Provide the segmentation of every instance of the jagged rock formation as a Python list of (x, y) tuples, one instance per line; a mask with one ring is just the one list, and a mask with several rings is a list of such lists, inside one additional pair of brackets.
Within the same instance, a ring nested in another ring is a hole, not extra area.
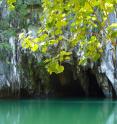
[[(114, 59), (113, 58), (114, 54), (113, 49), (114, 49), (111, 44), (112, 43), (108, 43), (106, 47), (105, 52), (102, 58), (102, 61), (95, 63), (90, 63), (84, 67), (81, 67), (77, 65), (77, 63), (78, 55), (76, 47), (74, 50), (73, 58), (71, 62), (65, 62), (64, 64), (65, 68), (64, 72), (58, 75), (52, 74), (50, 77), (43, 66), (43, 63), (41, 63), (41, 55), (37, 54), (32, 54), (28, 51), (29, 50), (25, 51), (21, 49), (17, 34), (18, 33), (25, 28), (27, 32), (32, 32), (34, 36), (35, 35), (35, 31), (38, 24), (36, 26), (36, 21), (39, 17), (39, 16), (36, 12), (36, 10), (38, 8), (34, 7), (32, 9), (36, 8), (35, 10), (31, 10), (29, 9), (33, 6), (30, 4), (27, 5), (28, 9), (28, 14), (24, 15), (27, 19), (23, 20), (19, 18), (20, 14), (16, 13), (15, 12), (16, 17), (11, 20), (6, 18), (10, 17), (10, 13), (7, 8), (4, 0), (0, 4), (0, 21), (6, 23), (5, 21), (7, 20), (7, 26), (2, 25), (2, 27), (0, 30), (0, 43), (4, 42), (5, 44), (9, 44), (12, 50), (8, 50), (2, 49), (1, 54), (2, 54), (6, 55), (5, 60), (1, 59), (0, 60), (0, 97), (21, 97), (26, 96), (24, 97), (34, 96), (43, 97), (41, 96), (66, 97), (116, 97), (117, 95), (117, 71), (116, 55)], [(12, 33), (8, 38), (6, 38), (3, 32), (5, 32), (7, 28), (11, 28), (15, 29), (16, 34)], [(111, 21), (117, 21), (115, 14), (110, 14)], [(40, 6), (36, 2), (35, 6)], [(3, 53), (5, 52), (6, 54)]]

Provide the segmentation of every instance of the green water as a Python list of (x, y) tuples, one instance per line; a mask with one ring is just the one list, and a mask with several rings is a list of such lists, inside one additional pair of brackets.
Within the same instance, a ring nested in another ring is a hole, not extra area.
[(116, 101), (106, 100), (14, 100), (12, 101), (0, 100), (0, 124), (117, 124), (117, 103)]

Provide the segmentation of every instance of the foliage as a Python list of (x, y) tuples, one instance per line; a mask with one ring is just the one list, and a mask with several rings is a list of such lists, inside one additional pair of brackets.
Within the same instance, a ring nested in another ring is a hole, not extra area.
[[(43, 1), (42, 5), (43, 9), (42, 15), (40, 19), (41, 23), (41, 27), (39, 27), (39, 31), (37, 32), (37, 36), (36, 38), (30, 35), (27, 36), (26, 34), (20, 34), (20, 39), (22, 43), (23, 48), (28, 48), (33, 52), (39, 51), (41, 53), (45, 56), (49, 53), (49, 56), (45, 57), (45, 65), (49, 73), (51, 74), (52, 72), (59, 73), (63, 72), (64, 68), (62, 64), (66, 59), (69, 60), (71, 59), (72, 51), (73, 50), (75, 46), (79, 46), (78, 52), (80, 53), (78, 64), (86, 64), (88, 60), (93, 61), (97, 61), (101, 56), (103, 52), (103, 46), (109, 41), (115, 42), (117, 34), (117, 30), (113, 30), (117, 28), (117, 23), (111, 24), (109, 18), (109, 14), (114, 11), (117, 3), (117, 0), (43, 0)], [(13, 8), (13, 4), (16, 0), (7, 0), (8, 5), (9, 3), (10, 8)]]
[(17, 0), (7, 0), (7, 4), (9, 5), (9, 9), (12, 10), (16, 7), (13, 5), (16, 1)]

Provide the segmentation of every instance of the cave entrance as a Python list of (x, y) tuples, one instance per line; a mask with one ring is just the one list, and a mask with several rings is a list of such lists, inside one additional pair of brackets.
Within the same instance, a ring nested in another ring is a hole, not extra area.
[(63, 73), (59, 74), (52, 74), (50, 78), (54, 91), (55, 96), (69, 98), (77, 98), (84, 97), (85, 95), (85, 94), (80, 84), (80, 82), (77, 78), (77, 80), (74, 80), (73, 75), (73, 71), (71, 70), (73, 70), (70, 64), (65, 64), (64, 67), (65, 69)]
[(83, 71), (80, 72), (82, 76), (78, 76), (77, 80), (74, 80), (73, 75), (72, 66), (69, 65), (71, 64), (65, 64), (64, 66), (65, 68), (64, 72), (60, 74), (56, 75), (57, 74), (52, 74), (50, 78), (51, 83), (53, 88), (51, 88), (55, 90), (54, 91), (55, 96), (67, 98), (87, 98), (85, 97), (93, 98), (91, 97), (98, 98), (104, 98), (104, 94), (100, 86), (99, 85), (95, 75), (93, 74), (91, 70), (87, 70)]
[(87, 79), (88, 83), (87, 81), (88, 85), (88, 97), (102, 98), (104, 98), (105, 97), (100, 85), (99, 86), (99, 82), (97, 80), (96, 76), (92, 71), (91, 69), (88, 69), (86, 72)]

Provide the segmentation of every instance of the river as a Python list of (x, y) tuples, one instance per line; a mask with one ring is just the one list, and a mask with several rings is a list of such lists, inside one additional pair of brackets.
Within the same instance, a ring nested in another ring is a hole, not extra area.
[(65, 100), (59, 99), (55, 99), (57, 100), (0, 100), (0, 124), (117, 124), (117, 101), (109, 100), (92, 100), (84, 99), (86, 100), (80, 99), (63, 99)]

